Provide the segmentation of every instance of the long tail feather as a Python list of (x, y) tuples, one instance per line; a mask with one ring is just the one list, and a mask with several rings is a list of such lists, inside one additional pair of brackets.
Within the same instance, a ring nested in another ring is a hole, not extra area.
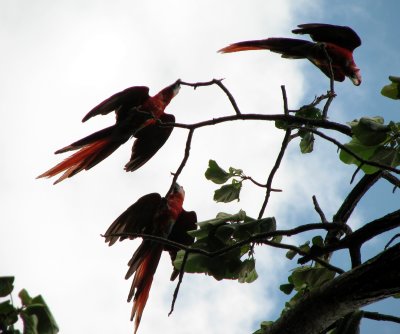
[(44, 173), (38, 176), (37, 178), (47, 177), (48, 178), (56, 175), (62, 172), (65, 173), (53, 183), (56, 184), (67, 178), (72, 176), (85, 169), (89, 169), (97, 164), (103, 160), (116, 150), (120, 145), (120, 143), (112, 142), (107, 138), (98, 140), (83, 147), (78, 151), (55, 166)]
[(135, 274), (128, 297), (128, 303), (133, 298), (134, 302), (131, 314), (131, 321), (135, 318), (135, 329), (134, 333), (136, 333), (142, 317), (143, 311), (147, 302), (154, 275), (156, 271), (161, 255), (163, 247), (162, 245), (155, 245), (145, 240), (140, 246), (133, 256), (129, 264), (130, 267), (125, 278), (129, 278), (134, 270)]
[(306, 58), (309, 48), (315, 44), (309, 41), (289, 38), (269, 38), (262, 40), (257, 40), (245, 41), (232, 44), (218, 51), (218, 52), (223, 53), (227, 53), (250, 50), (269, 50), (273, 52), (279, 53), (283, 55), (283, 57), (290, 58)]

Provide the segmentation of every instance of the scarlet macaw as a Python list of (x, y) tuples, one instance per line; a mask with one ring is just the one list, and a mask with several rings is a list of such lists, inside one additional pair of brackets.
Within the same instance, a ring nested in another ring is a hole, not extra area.
[[(136, 237), (118, 236), (114, 234), (127, 233), (139, 233), (152, 235), (165, 238), (186, 245), (192, 244), (194, 240), (187, 232), (187, 231), (196, 229), (197, 216), (194, 211), (187, 212), (182, 208), (185, 193), (182, 187), (176, 184), (171, 192), (166, 198), (162, 198), (160, 194), (156, 193), (150, 193), (140, 198), (115, 220), (105, 233), (105, 241), (109, 243), (109, 246), (113, 245), (117, 240), (132, 239)], [(172, 246), (164, 245), (155, 241), (147, 240), (143, 240), (141, 244), (135, 252), (128, 264), (129, 268), (124, 279), (129, 279), (134, 272), (134, 277), (127, 301), (129, 302), (133, 299), (133, 306), (131, 316), (131, 322), (135, 317), (135, 334), (140, 323), (143, 311), (147, 301), (154, 276), (163, 250), (168, 251), (173, 262), (176, 257), (178, 249)], [(178, 276), (179, 272), (174, 268), (171, 278), (172, 281)]]
[(134, 171), (147, 162), (164, 144), (174, 128), (160, 126), (158, 120), (164, 123), (175, 121), (175, 116), (163, 112), (172, 99), (179, 92), (181, 80), (177, 80), (175, 83), (165, 88), (153, 97), (149, 97), (149, 88), (144, 86), (133, 86), (113, 95), (92, 109), (81, 121), (84, 122), (96, 115), (105, 115), (115, 110), (116, 116), (116, 124), (96, 132), (73, 143), (55, 152), (57, 154), (73, 150), (80, 150), (36, 178), (51, 177), (63, 172), (64, 173), (54, 184), (72, 176), (83, 170), (87, 170), (98, 164), (112, 153), (132, 136), (136, 137), (132, 150), (131, 158), (125, 166), (125, 171)]
[(353, 59), (353, 53), (354, 49), (361, 45), (361, 39), (351, 27), (317, 23), (298, 25), (299, 28), (291, 31), (296, 34), (309, 34), (315, 43), (304, 40), (288, 38), (269, 38), (261, 40), (257, 40), (245, 41), (232, 44), (220, 50), (221, 53), (226, 53), (249, 50), (259, 50), (266, 49), (281, 54), (283, 58), (302, 59), (307, 59), (320, 69), (324, 74), (330, 77), (329, 62), (323, 48), (324, 47), (331, 60), (334, 79), (336, 81), (343, 82), (346, 76), (357, 86), (361, 84), (361, 74)]

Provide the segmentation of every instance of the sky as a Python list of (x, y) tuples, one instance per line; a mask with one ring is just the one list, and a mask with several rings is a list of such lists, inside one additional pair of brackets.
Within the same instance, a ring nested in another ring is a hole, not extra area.
[[(400, 7), (399, 1), (310, 1), (249, 1), (229, 0), (101, 1), (87, 0), (55, 1), (1, 0), (0, 5), (0, 36), (2, 43), (0, 58), (0, 123), (0, 149), (3, 159), (0, 169), (1, 222), (0, 227), (0, 276), (15, 275), (16, 291), (25, 288), (33, 295), (42, 294), (50, 307), (63, 333), (133, 333), (133, 324), (129, 320), (131, 306), (126, 300), (131, 281), (124, 281), (126, 265), (139, 241), (119, 243), (109, 249), (100, 235), (123, 211), (140, 197), (151, 192), (165, 194), (182, 159), (187, 131), (176, 128), (167, 143), (145, 166), (132, 174), (122, 170), (130, 156), (131, 142), (127, 143), (99, 165), (55, 186), (52, 181), (34, 178), (63, 159), (52, 153), (76, 140), (113, 123), (113, 116), (96, 117), (82, 125), (81, 119), (90, 109), (109, 96), (130, 86), (148, 85), (152, 95), (179, 78), (192, 82), (224, 78), (224, 83), (235, 97), (243, 113), (280, 113), (282, 109), (281, 84), (286, 86), (290, 108), (294, 109), (312, 101), (315, 96), (326, 92), (329, 83), (326, 77), (307, 61), (289, 61), (269, 52), (249, 52), (225, 55), (216, 54), (217, 50), (231, 43), (243, 40), (290, 36), (290, 31), (300, 23), (321, 22), (351, 26), (361, 37), (363, 45), (355, 51), (355, 58), (364, 78), (360, 87), (353, 86), (349, 80), (335, 86), (338, 96), (331, 106), (330, 121), (347, 122), (363, 116), (383, 115), (386, 120), (399, 121), (399, 103), (381, 97), (379, 91), (387, 82), (388, 75), (400, 75), (397, 17)], [(234, 281), (218, 281), (203, 275), (185, 275), (174, 313), (167, 317), (175, 283), (169, 282), (171, 267), (167, 256), (162, 257), (138, 333), (250, 333), (258, 328), (260, 321), (278, 318), (286, 297), (278, 290), (296, 264), (284, 259), (284, 252), (259, 246), (256, 250), (258, 280), (251, 284), (240, 284)], [(203, 178), (209, 159), (215, 159), (223, 167), (235, 166), (261, 182), (265, 181), (277, 155), (283, 135), (271, 122), (237, 122), (199, 129), (194, 135), (189, 161), (178, 181), (186, 189), (185, 210), (196, 210), (199, 220), (213, 218), (220, 211), (234, 213), (243, 208), (250, 216), (257, 217), (265, 192), (245, 183), (240, 203), (216, 204), (211, 199), (216, 186)], [(319, 220), (310, 198), (315, 195), (327, 216), (331, 217), (351, 188), (349, 182), (355, 167), (343, 165), (337, 158), (335, 147), (317, 140), (315, 153), (301, 156), (297, 142), (292, 143), (272, 186), (284, 190), (273, 194), (264, 216), (276, 216), (278, 227), (285, 228)], [(217, 86), (195, 89), (184, 87), (167, 108), (182, 123), (191, 123), (233, 114), (233, 110), (226, 97)], [(350, 222), (354, 228), (399, 208), (399, 192), (391, 194), (391, 186), (381, 181), (360, 204)], [(363, 320), (363, 333), (398, 333), (398, 328), (390, 324)], [(390, 300), (369, 309), (398, 315), (399, 301)], [(366, 257), (381, 251), (388, 235), (366, 246)]]

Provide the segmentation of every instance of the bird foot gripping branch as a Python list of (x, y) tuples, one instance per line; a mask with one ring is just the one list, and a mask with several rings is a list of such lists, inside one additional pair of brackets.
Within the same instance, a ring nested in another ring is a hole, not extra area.
[(96, 132), (73, 143), (55, 152), (57, 154), (75, 150), (78, 151), (36, 178), (51, 177), (63, 172), (63, 174), (54, 184), (73, 176), (81, 171), (90, 169), (112, 154), (116, 149), (132, 137), (136, 138), (133, 145), (131, 158), (125, 167), (125, 171), (133, 171), (139, 168), (155, 155), (168, 139), (174, 127), (161, 127), (158, 121), (165, 123), (175, 123), (175, 116), (163, 112), (171, 100), (179, 93), (181, 80), (177, 81), (163, 89), (153, 97), (149, 97), (149, 88), (144, 86), (133, 86), (113, 95), (96, 106), (83, 118), (83, 122), (97, 115), (105, 115), (113, 111), (116, 115), (116, 124)]
[[(172, 262), (175, 260), (178, 250), (179, 249), (170, 245), (161, 243), (162, 239), (172, 241), (184, 245), (191, 245), (195, 239), (188, 235), (187, 231), (196, 229), (197, 216), (195, 212), (191, 211), (186, 211), (182, 208), (185, 193), (182, 187), (176, 184), (166, 198), (157, 193), (148, 194), (140, 198), (115, 220), (108, 229), (105, 234), (105, 241), (111, 246), (118, 240), (133, 239), (141, 235), (144, 240), (135, 252), (128, 264), (129, 268), (125, 278), (128, 279), (134, 274), (132, 285), (128, 297), (128, 303), (133, 299), (133, 306), (131, 316), (131, 320), (135, 319), (135, 334), (139, 326), (143, 311), (147, 301), (154, 276), (163, 250), (169, 252)], [(174, 268), (171, 276), (171, 280), (175, 279), (179, 272)]]

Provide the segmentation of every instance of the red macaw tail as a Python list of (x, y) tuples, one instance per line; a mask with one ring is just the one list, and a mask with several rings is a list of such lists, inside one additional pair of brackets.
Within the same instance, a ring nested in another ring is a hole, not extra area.
[[(71, 177), (84, 169), (87, 170), (91, 168), (103, 160), (116, 150), (123, 142), (115, 141), (111, 140), (109, 135), (110, 131), (102, 133), (103, 137), (94, 139), (89, 136), (58, 151), (55, 153), (60, 153), (76, 149), (80, 149), (78, 151), (55, 166), (36, 178), (48, 177), (52, 177), (64, 171), (64, 174), (53, 183), (56, 184), (67, 178)], [(82, 140), (86, 139), (86, 143)], [(87, 140), (89, 137), (91, 140)]]
[(308, 41), (296, 39), (288, 38), (267, 38), (269, 39), (257, 40), (245, 41), (232, 44), (218, 51), (222, 53), (227, 53), (250, 50), (270, 50), (270, 51), (282, 54), (283, 57), (290, 58), (306, 58), (310, 48), (315, 44)]
[(127, 273), (125, 278), (128, 279), (135, 271), (135, 274), (127, 301), (130, 302), (133, 296), (134, 302), (131, 314), (131, 322), (135, 317), (135, 329), (134, 333), (136, 333), (140, 323), (143, 311), (145, 307), (148, 298), (154, 275), (156, 271), (161, 255), (163, 249), (163, 245), (156, 245), (148, 241), (144, 241), (135, 252), (128, 264), (130, 268)]

